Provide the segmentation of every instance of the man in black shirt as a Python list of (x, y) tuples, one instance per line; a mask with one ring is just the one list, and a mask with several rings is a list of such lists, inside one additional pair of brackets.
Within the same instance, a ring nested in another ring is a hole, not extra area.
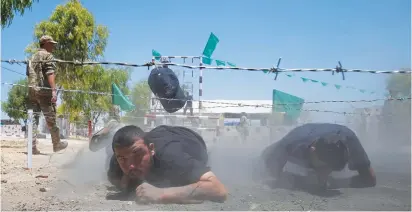
[(370, 161), (359, 140), (353, 131), (345, 126), (335, 124), (321, 123), (312, 123), (297, 127), (291, 131), (279, 141), (271, 145), (264, 150), (262, 156), (265, 166), (269, 174), (276, 179), (280, 178), (284, 167), (287, 161), (298, 165), (302, 167), (314, 169), (317, 175), (319, 185), (324, 189), (327, 187), (327, 181), (329, 174), (333, 171), (340, 171), (344, 169), (347, 163), (349, 169), (358, 171), (359, 175), (352, 178), (351, 182), (353, 186), (359, 187), (376, 186), (376, 178), (373, 170), (370, 166)]
[(137, 201), (145, 203), (197, 203), (207, 200), (219, 202), (223, 202), (226, 200), (227, 192), (224, 186), (213, 173), (208, 166), (208, 156), (205, 142), (198, 134), (191, 130), (183, 127), (167, 126), (163, 125), (155, 128), (148, 133), (144, 133), (140, 128), (130, 125), (122, 128), (117, 131), (114, 136), (112, 145), (114, 152), (108, 172), (108, 178), (111, 183), (119, 188), (131, 191), (135, 189)]

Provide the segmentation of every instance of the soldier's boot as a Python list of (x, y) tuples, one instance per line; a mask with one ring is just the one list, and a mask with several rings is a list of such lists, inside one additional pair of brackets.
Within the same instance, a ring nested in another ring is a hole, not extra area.
[(53, 151), (56, 152), (66, 149), (68, 145), (68, 142), (64, 141), (60, 141), (60, 137), (59, 128), (56, 126), (50, 130), (50, 132), (51, 136), (53, 145)]
[(33, 155), (37, 155), (41, 154), (41, 153), (36, 146), (34, 147), (32, 147), (32, 153)]
[(41, 152), (38, 150), (37, 145), (37, 141), (35, 138), (31, 141), (33, 142), (32, 145), (32, 154), (35, 155), (39, 155)]
[(67, 148), (68, 144), (69, 143), (65, 141), (61, 141), (57, 143), (53, 143), (53, 151), (56, 152), (60, 151)]

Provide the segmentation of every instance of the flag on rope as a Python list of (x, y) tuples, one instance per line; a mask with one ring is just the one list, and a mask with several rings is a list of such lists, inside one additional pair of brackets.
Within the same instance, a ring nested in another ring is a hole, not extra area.
[(204, 64), (211, 65), (212, 63), (212, 59), (207, 57), (202, 57), (202, 63)]
[(226, 66), (226, 65), (225, 61), (217, 60), (215, 60), (217, 66)]
[(114, 83), (112, 83), (112, 104), (120, 106), (121, 110), (126, 111), (130, 111), (135, 109), (135, 105), (124, 95), (118, 86)]
[(218, 44), (219, 40), (213, 33), (214, 32), (212, 32), (209, 37), (208, 41), (204, 49), (203, 54), (205, 56), (209, 58), (211, 57), (213, 53), (216, 48), (217, 44)]
[(155, 57), (156, 60), (160, 60), (161, 56), (161, 54), (155, 50), (153, 48), (152, 51), (152, 56)]

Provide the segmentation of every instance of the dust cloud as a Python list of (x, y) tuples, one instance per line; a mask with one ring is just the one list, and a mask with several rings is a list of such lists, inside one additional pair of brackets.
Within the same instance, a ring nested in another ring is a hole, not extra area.
[[(411, 183), (406, 181), (406, 177), (401, 179), (396, 178), (397, 173), (410, 176), (411, 170), (411, 136), (410, 101), (408, 106), (402, 105), (405, 109), (401, 110), (392, 108), (386, 111), (384, 115), (369, 116), (365, 120), (357, 116), (351, 120), (340, 124), (345, 125), (352, 129), (358, 136), (371, 161), (372, 166), (375, 170), (378, 180), (378, 184), (387, 179), (394, 182), (403, 180), (410, 190)], [(264, 148), (280, 139), (293, 128), (303, 123), (293, 125), (273, 127), (263, 126), (254, 126), (250, 127), (250, 133), (248, 139), (244, 142), (239, 138), (237, 130), (233, 127), (227, 127), (215, 141), (213, 133), (206, 133), (202, 134), (207, 144), (209, 153), (209, 164), (214, 172), (224, 184), (231, 188), (242, 185), (250, 185), (258, 182), (266, 177), (262, 162), (258, 159)], [(75, 157), (72, 163), (68, 164), (64, 171), (64, 175), (75, 187), (88, 184), (99, 184), (106, 182), (106, 165), (107, 155), (104, 149), (97, 152), (91, 152), (86, 148)], [(288, 163), (285, 168), (288, 171), (301, 175), (305, 175), (306, 171), (300, 168)], [(332, 177), (347, 177), (357, 174), (354, 172), (346, 170), (344, 172), (336, 173), (332, 173)], [(387, 175), (394, 175), (394, 178), (386, 178)], [(333, 119), (328, 123), (334, 123)]]

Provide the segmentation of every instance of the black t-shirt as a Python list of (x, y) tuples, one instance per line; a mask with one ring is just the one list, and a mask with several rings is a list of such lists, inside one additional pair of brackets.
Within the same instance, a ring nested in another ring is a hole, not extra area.
[[(202, 137), (195, 132), (189, 129), (183, 127), (162, 125), (155, 128), (149, 132), (144, 136), (144, 140), (154, 144), (155, 152), (153, 159), (154, 163), (148, 175), (145, 180), (150, 184), (161, 187), (164, 186), (182, 186), (198, 182), (201, 176), (210, 170), (207, 164), (208, 160), (206, 145)], [(121, 177), (123, 174), (114, 158), (108, 173), (114, 171), (118, 173), (113, 175)]]
[(291, 131), (279, 141), (271, 145), (264, 150), (262, 154), (262, 157), (269, 169), (276, 169), (283, 165), (288, 161), (310, 169), (311, 166), (309, 162), (309, 146), (316, 140), (323, 137), (325, 141), (332, 143), (340, 140), (346, 147), (348, 151), (348, 162), (350, 170), (357, 170), (371, 165), (368, 157), (359, 140), (354, 132), (345, 126), (336, 124), (322, 123), (311, 123), (309, 124), (305, 124), (295, 128)]

